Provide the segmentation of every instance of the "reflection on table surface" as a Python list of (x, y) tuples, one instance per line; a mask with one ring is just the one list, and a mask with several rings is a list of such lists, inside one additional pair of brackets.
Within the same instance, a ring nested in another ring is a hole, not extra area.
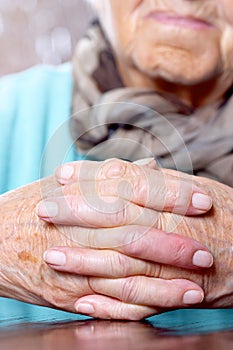
[(109, 349), (113, 350), (118, 349), (165, 349), (180, 350), (187, 349), (191, 350), (208, 349), (233, 349), (233, 310), (179, 310), (169, 312), (152, 317), (143, 322), (123, 322), (92, 320), (84, 316), (71, 314), (55, 310), (33, 306), (13, 301), (0, 300), (0, 350), (10, 350), (14, 349), (21, 350), (53, 350), (90, 349), (100, 350)]
[(0, 332), (0, 346), (1, 350), (10, 350), (14, 349), (21, 350), (50, 350), (54, 349), (58, 350), (63, 349), (69, 350), (78, 349), (86, 350), (87, 349), (103, 350), (108, 349), (114, 350), (123, 349), (155, 349), (159, 350), (166, 349), (180, 350), (187, 349), (191, 350), (202, 349), (209, 349), (213, 350), (226, 349), (233, 347), (233, 334), (231, 331), (218, 333), (185, 335), (181, 336), (172, 334), (167, 330), (156, 328), (146, 322), (145, 323), (133, 322), (121, 322), (88, 320), (86, 321), (79, 321), (63, 324), (55, 324), (51, 325), (47, 324), (21, 325), (12, 331), (7, 330)]

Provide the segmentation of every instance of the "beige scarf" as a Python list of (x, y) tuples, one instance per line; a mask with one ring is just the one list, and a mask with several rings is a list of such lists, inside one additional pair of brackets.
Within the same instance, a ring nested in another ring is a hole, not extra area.
[(71, 131), (79, 150), (89, 158), (102, 160), (108, 158), (115, 157), (133, 161), (141, 158), (154, 156), (161, 166), (213, 178), (233, 187), (233, 96), (228, 97), (225, 103), (221, 105), (213, 105), (192, 110), (180, 103), (150, 90), (124, 87), (118, 72), (112, 51), (98, 23), (94, 23), (85, 37), (80, 40), (74, 54), (73, 65), (75, 85), (73, 100), (73, 116), (71, 120)]

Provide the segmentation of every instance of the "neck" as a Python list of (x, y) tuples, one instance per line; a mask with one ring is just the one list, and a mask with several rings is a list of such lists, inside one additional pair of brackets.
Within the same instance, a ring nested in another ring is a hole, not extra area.
[(196, 108), (208, 105), (215, 103), (221, 103), (224, 99), (226, 92), (232, 85), (232, 79), (229, 78), (230, 75), (225, 74), (221, 76), (215, 77), (205, 82), (194, 85), (187, 85), (176, 83), (171, 82), (161, 78), (157, 78), (147, 76), (134, 68), (128, 69), (125, 65), (117, 64), (123, 81), (125, 86), (132, 87), (145, 88), (152, 89), (159, 93), (166, 95), (172, 96), (191, 108)]

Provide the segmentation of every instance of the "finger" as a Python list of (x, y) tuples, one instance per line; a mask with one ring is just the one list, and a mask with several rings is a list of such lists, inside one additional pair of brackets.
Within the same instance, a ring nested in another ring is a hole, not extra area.
[[(199, 242), (178, 234), (169, 234), (157, 229), (140, 226), (128, 226), (111, 229), (98, 229), (72, 228), (67, 233), (63, 227), (62, 233), (66, 235), (71, 240), (80, 246), (85, 247), (99, 249), (112, 249), (131, 257), (149, 261), (188, 269), (209, 268), (213, 263), (213, 257), (207, 248)], [(75, 248), (63, 247), (62, 250), (71, 263), (75, 267), (78, 252)], [(89, 258), (92, 259), (92, 251), (87, 253), (81, 258), (83, 263), (89, 265)], [(86, 248), (78, 254), (84, 254)], [(112, 260), (117, 256), (114, 254)], [(117, 261), (113, 265), (117, 265)], [(99, 257), (101, 260), (101, 253)]]
[(83, 160), (64, 164), (56, 169), (55, 174), (56, 178), (59, 183), (63, 185), (74, 182), (79, 181), (97, 181), (110, 179), (114, 178), (125, 177), (130, 177), (134, 174), (141, 175), (140, 167), (147, 167), (154, 170), (158, 169), (155, 159), (151, 158), (147, 158), (138, 160), (134, 162), (130, 162), (113, 158), (115, 159), (108, 159), (102, 162), (98, 161), (91, 161)]
[[(157, 210), (169, 211), (179, 214), (195, 215), (204, 213), (210, 209), (212, 205), (211, 199), (205, 192), (196, 185), (192, 177), (184, 177), (178, 173), (174, 177), (172, 174), (157, 170), (152, 169), (149, 167), (141, 167), (136, 164), (113, 159), (106, 162), (87, 162), (83, 161), (79, 162), (71, 163), (60, 168), (57, 172), (57, 176), (60, 183), (70, 184), (64, 192), (66, 194), (76, 194), (97, 196), (117, 196), (136, 204)], [(71, 178), (65, 182), (61, 180), (62, 174), (66, 172), (65, 167), (73, 168)]]
[(106, 197), (102, 198), (89, 196), (84, 197), (79, 195), (69, 195), (71, 196), (49, 198), (39, 203), (36, 210), (38, 216), (42, 219), (56, 224), (71, 225), (76, 225), (84, 227), (115, 227), (129, 225), (141, 225), (154, 226), (159, 224), (160, 213), (147, 208), (144, 208), (120, 198), (114, 197)]
[(65, 272), (73, 273), (81, 275), (111, 278), (116, 278), (127, 277), (133, 275), (139, 275), (158, 276), (160, 269), (160, 265), (142, 260), (130, 257), (116, 251), (110, 250), (97, 250), (84, 248), (54, 247), (46, 251), (44, 255), (44, 260), (49, 266), (55, 270)]
[(185, 180), (189, 181), (192, 179), (197, 186), (201, 186), (202, 190), (204, 185), (207, 181), (208, 185), (211, 181), (215, 182), (209, 178), (208, 178), (200, 176), (196, 176), (181, 172), (182, 171), (178, 171), (170, 169), (163, 168), (159, 168), (161, 172), (167, 175), (169, 175), (175, 178), (181, 178)]
[(113, 319), (128, 320), (137, 321), (149, 316), (156, 314), (158, 311), (157, 309), (145, 306), (130, 304), (125, 303), (115, 299), (109, 297), (98, 295), (91, 295), (80, 298), (75, 304), (75, 308), (77, 312), (83, 314), (97, 318), (106, 319)]
[(154, 170), (158, 170), (159, 168), (155, 159), (153, 158), (143, 158), (145, 159), (141, 159), (133, 162), (135, 164), (139, 166), (142, 166), (147, 167)]
[(176, 279), (167, 280), (143, 276), (135, 276), (127, 278), (117, 279), (91, 278), (89, 280), (90, 288), (96, 293), (111, 297), (126, 303), (149, 306), (155, 308), (170, 308), (187, 307), (191, 305), (200, 304), (204, 298), (204, 293), (202, 289), (194, 283), (188, 280)]

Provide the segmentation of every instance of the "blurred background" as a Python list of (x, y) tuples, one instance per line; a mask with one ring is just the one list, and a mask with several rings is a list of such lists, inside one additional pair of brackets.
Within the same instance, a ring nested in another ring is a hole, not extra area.
[(72, 53), (77, 41), (84, 33), (93, 16), (90, 6), (83, 0), (0, 0), (0, 76), (22, 70), (38, 63), (53, 64), (58, 64), (70, 60)]

